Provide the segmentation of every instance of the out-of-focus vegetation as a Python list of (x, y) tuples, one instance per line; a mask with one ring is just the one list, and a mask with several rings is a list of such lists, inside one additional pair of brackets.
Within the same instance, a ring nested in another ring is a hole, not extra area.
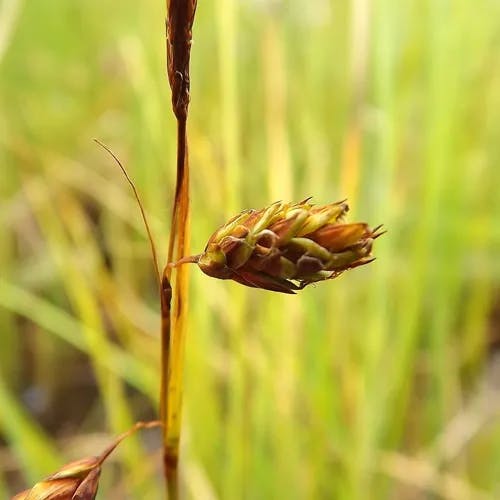
[[(200, 252), (211, 232), (231, 214), (278, 200), (299, 200), (313, 194), (318, 204), (349, 197), (352, 219), (385, 224), (390, 232), (376, 244), (377, 262), (291, 297), (247, 289), (233, 283), (213, 280), (192, 268), (186, 379), (182, 471), (189, 499), (329, 499), (500, 498), (500, 393), (498, 371), (500, 210), (500, 5), (497, 1), (295, 0), (200, 0), (195, 27), (192, 68), (192, 100), (189, 124), (192, 177), (192, 249)], [(159, 246), (164, 252), (174, 183), (175, 133), (164, 61), (164, 4), (158, 0), (124, 1), (2, 0), (0, 4), (0, 492), (2, 498), (53, 471), (65, 461), (101, 452), (112, 435), (127, 429), (135, 419), (155, 417), (159, 380), (159, 329), (158, 302), (147, 240), (131, 192), (111, 159), (91, 141), (95, 136), (107, 143), (126, 164), (143, 198)], [(127, 441), (117, 455), (122, 468), (104, 467), (100, 498), (162, 498), (158, 435)]]

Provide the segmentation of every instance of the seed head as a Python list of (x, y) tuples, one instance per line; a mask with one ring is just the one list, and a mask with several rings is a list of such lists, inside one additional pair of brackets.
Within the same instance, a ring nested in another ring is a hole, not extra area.
[(99, 456), (89, 457), (66, 464), (56, 472), (45, 479), (35, 484), (31, 489), (23, 491), (12, 498), (12, 500), (94, 500), (97, 494), (98, 484), (102, 464), (113, 452), (120, 443), (126, 438), (141, 429), (148, 429), (162, 426), (161, 421), (152, 421), (146, 422), (138, 421), (128, 430), (119, 435)]
[(100, 459), (97, 457), (91, 457), (69, 463), (65, 465), (55, 473), (43, 480), (37, 483), (29, 490), (24, 491), (16, 495), (12, 500), (94, 500), (97, 493), (99, 477), (101, 469), (100, 464)]
[(247, 286), (292, 294), (310, 284), (334, 278), (347, 270), (372, 262), (371, 252), (373, 241), (383, 234), (382, 225), (372, 229), (365, 223), (345, 223), (344, 219), (348, 209), (346, 200), (321, 206), (312, 205), (309, 198), (299, 203), (278, 202), (259, 210), (247, 210), (234, 217), (215, 232), (210, 238), (204, 252), (198, 256), (190, 257), (179, 262), (197, 262), (204, 274), (221, 279), (232, 279)]

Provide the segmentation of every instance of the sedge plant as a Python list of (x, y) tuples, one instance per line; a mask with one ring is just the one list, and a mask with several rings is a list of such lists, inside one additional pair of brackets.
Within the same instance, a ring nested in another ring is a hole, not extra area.
[(166, 264), (161, 273), (158, 256), (146, 215), (138, 192), (122, 163), (105, 144), (96, 140), (116, 161), (134, 192), (151, 246), (152, 258), (159, 289), (161, 316), (161, 364), (160, 421), (139, 422), (120, 436), (100, 455), (69, 463), (28, 490), (16, 495), (15, 500), (91, 500), (96, 497), (102, 465), (122, 440), (138, 430), (156, 427), (162, 427), (164, 472), (169, 500), (176, 500), (180, 497), (178, 476), (181, 427), (183, 374), (188, 292), (187, 263), (196, 263), (206, 275), (219, 279), (230, 279), (248, 287), (289, 294), (294, 294), (311, 284), (336, 278), (343, 272), (373, 262), (372, 251), (373, 242), (384, 233), (381, 226), (371, 227), (365, 223), (346, 223), (346, 215), (349, 208), (345, 200), (324, 205), (315, 206), (309, 197), (299, 202), (275, 202), (260, 209), (247, 209), (231, 218), (212, 234), (203, 252), (196, 255), (189, 255), (189, 174), (187, 123), (190, 95), (190, 59), (192, 32), (197, 0), (167, 0), (166, 42), (167, 72), (172, 95), (172, 107), (177, 123), (177, 173)]

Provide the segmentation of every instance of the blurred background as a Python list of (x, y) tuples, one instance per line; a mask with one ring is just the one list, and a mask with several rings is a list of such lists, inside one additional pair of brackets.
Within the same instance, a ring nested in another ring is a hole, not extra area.
[[(182, 469), (187, 499), (500, 499), (500, 3), (496, 0), (307, 0), (199, 0), (192, 55), (192, 96), (189, 125), (192, 178), (192, 251), (199, 252), (214, 229), (233, 214), (278, 200), (300, 200), (312, 194), (317, 204), (350, 198), (350, 219), (385, 224), (389, 232), (375, 244), (376, 262), (289, 297), (211, 279), (192, 267), (186, 374)], [(4, 0), (0, 1), (0, 496), (5, 499), (72, 459), (97, 453), (137, 419), (155, 419), (159, 384), (159, 313), (149, 248), (137, 206), (121, 173), (108, 155), (91, 140), (99, 137), (124, 161), (142, 196), (160, 253), (165, 256), (175, 174), (175, 129), (165, 71), (163, 1), (97, 0)], [(162, 499), (158, 432), (149, 431), (125, 442), (103, 472), (99, 498)]]

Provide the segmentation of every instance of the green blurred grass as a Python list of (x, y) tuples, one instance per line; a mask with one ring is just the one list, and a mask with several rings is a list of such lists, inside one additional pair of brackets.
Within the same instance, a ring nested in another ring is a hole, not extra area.
[[(385, 223), (390, 232), (376, 244), (377, 262), (293, 297), (281, 297), (209, 279), (193, 268), (187, 359), (183, 472), (190, 499), (496, 498), (500, 496), (500, 392), (495, 378), (499, 362), (490, 342), (500, 326), (491, 319), (498, 305), (500, 230), (500, 5), (493, 1), (290, 0), (286, 2), (220, 0), (199, 3), (193, 48), (190, 135), (192, 174), (192, 249), (200, 251), (211, 231), (232, 213), (279, 199), (300, 199), (313, 194), (318, 204), (349, 196), (353, 218)], [(174, 180), (174, 129), (164, 68), (163, 3), (152, 2), (4, 0), (0, 5), (0, 219), (3, 230), (0, 242), (0, 433), (2, 437), (0, 495), (41, 478), (64, 460), (100, 451), (66, 441), (93, 442), (96, 432), (119, 433), (135, 419), (153, 416), (157, 402), (158, 312), (148, 247), (135, 203), (119, 171), (91, 140), (100, 137), (124, 160), (143, 197), (159, 247), (165, 248)], [(159, 498), (162, 490), (155, 456), (146, 459), (146, 444), (137, 439), (126, 444), (118, 455), (124, 474), (104, 473), (101, 498)]]

